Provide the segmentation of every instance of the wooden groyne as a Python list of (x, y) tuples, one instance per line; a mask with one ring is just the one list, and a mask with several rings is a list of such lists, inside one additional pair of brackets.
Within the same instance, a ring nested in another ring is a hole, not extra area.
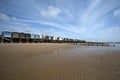
[(92, 46), (111, 46), (107, 43), (97, 42), (86, 42), (84, 43), (78, 43), (79, 45)]

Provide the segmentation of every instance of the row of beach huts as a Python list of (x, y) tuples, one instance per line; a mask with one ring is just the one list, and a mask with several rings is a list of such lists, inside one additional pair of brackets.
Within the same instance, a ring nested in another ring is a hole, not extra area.
[(90, 46), (109, 46), (109, 44), (108, 43), (98, 42), (88, 42), (84, 40), (74, 39), (68, 38), (58, 37), (45, 35), (31, 34), (29, 33), (17, 32), (3, 31), (1, 35), (0, 36), (0, 43), (72, 43), (85, 45)]
[(84, 40), (80, 40), (76, 39), (65, 38), (52, 36), (44, 35), (46, 36), (42, 35), (34, 34), (19, 32), (13, 32), (7, 31), (3, 31), (0, 37), (0, 42), (3, 43), (43, 43), (41, 42), (48, 43), (81, 43), (79, 42), (83, 43), (87, 41)]

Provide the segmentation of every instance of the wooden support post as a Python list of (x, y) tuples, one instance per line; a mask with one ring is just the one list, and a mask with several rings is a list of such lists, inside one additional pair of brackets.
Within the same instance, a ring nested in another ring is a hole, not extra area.
[(4, 39), (4, 38), (2, 34), (2, 44)]
[(96, 43), (98, 47), (98, 45), (100, 43)]
[(21, 42), (21, 37), (20, 39), (20, 44)]
[(13, 39), (12, 36), (10, 41), (12, 42), (10, 43), (13, 43)]
[(102, 43), (102, 47), (103, 45), (105, 43)]
[(29, 38), (27, 38), (27, 43), (29, 43)]

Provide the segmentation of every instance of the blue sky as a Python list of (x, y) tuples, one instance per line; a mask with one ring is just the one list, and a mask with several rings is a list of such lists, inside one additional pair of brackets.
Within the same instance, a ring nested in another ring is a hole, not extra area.
[(0, 33), (5, 30), (10, 31), (26, 32), (44, 35), (51, 35), (56, 36), (65, 37), (84, 40), (89, 41), (120, 41), (120, 0), (0, 0)]

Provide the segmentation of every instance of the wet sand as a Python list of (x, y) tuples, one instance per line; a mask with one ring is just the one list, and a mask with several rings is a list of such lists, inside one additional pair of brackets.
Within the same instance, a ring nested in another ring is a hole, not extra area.
[(120, 47), (110, 47), (112, 46), (107, 47), (101, 46), (103, 47), (95, 46), (80, 46), (69, 44), (55, 44), (43, 43), (41, 44), (0, 44), (0, 80), (120, 80), (120, 51)]

